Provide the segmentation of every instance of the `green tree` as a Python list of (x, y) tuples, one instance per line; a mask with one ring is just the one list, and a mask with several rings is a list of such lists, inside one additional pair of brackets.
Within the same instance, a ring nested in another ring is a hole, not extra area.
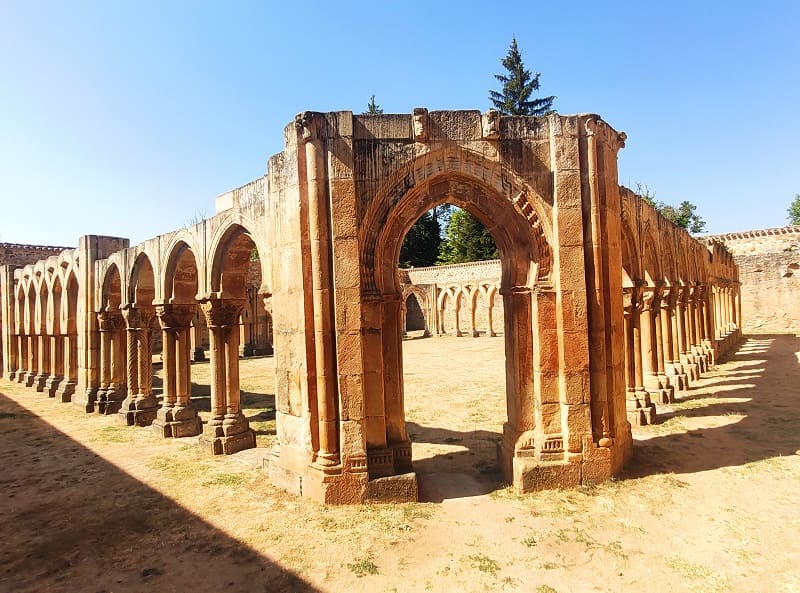
[(368, 103), (367, 107), (367, 111), (363, 112), (365, 114), (383, 114), (383, 109), (376, 102), (374, 93), (372, 94)]
[(437, 264), (448, 264), (497, 259), (499, 255), (494, 239), (484, 225), (468, 212), (462, 209), (454, 208), (445, 231), (445, 240), (441, 246)]
[(674, 224), (690, 232), (695, 234), (703, 232), (706, 227), (706, 223), (696, 212), (697, 207), (689, 201), (685, 200), (680, 203), (677, 207), (666, 203), (655, 198), (655, 193), (645, 184), (637, 183), (636, 192), (641, 198), (652, 206)]
[(540, 88), (540, 72), (533, 75), (524, 66), (516, 40), (513, 36), (512, 41), (506, 57), (500, 61), (508, 74), (494, 74), (495, 78), (502, 83), (502, 91), (489, 90), (489, 97), (496, 109), (506, 115), (533, 115), (538, 116), (545, 115), (553, 111), (552, 106), (555, 96), (551, 96), (531, 99), (531, 95)]
[(438, 219), (432, 210), (425, 213), (411, 228), (404, 239), (401, 249), (399, 260), (399, 266), (405, 268), (430, 266), (436, 263), (442, 241), (441, 234), (441, 227)]
[(788, 221), (793, 225), (800, 225), (800, 194), (796, 194), (794, 199), (787, 210), (788, 214)]

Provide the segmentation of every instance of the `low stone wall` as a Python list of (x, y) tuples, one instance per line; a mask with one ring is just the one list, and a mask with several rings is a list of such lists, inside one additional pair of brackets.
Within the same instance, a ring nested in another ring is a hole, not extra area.
[(71, 247), (48, 246), (7, 243), (0, 243), (0, 265), (18, 265), (20, 266), (34, 263), (39, 260), (58, 254), (62, 251)]
[(744, 333), (800, 333), (800, 226), (783, 227), (717, 235), (713, 238), (725, 243), (739, 268), (741, 287), (742, 329)]

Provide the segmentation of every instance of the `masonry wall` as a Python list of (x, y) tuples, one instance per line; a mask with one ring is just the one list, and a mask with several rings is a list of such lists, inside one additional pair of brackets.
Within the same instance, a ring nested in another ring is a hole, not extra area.
[(742, 330), (746, 333), (800, 333), (800, 226), (786, 227), (725, 234), (715, 237), (727, 246), (740, 270), (742, 319)]

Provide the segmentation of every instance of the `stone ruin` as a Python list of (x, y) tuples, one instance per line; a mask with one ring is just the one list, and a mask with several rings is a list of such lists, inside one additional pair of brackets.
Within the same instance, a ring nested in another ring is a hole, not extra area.
[(740, 271), (743, 322), (742, 331), (746, 333), (800, 333), (800, 235), (800, 226), (783, 227), (725, 234), (707, 237), (707, 241), (723, 243), (732, 255)]
[[(620, 471), (632, 454), (631, 424), (653, 423), (659, 402), (667, 402), (733, 346), (741, 333), (738, 267), (721, 242), (700, 243), (617, 182), (617, 155), (626, 138), (596, 115), (520, 117), (470, 111), (430, 111), (420, 108), (407, 115), (355, 115), (350, 112), (302, 113), (285, 130), (285, 150), (269, 159), (267, 175), (217, 198), (217, 214), (194, 225), (131, 246), (127, 239), (94, 235), (80, 237), (76, 248), (45, 254), (24, 266), (11, 262), (0, 267), (3, 375), (95, 413), (116, 414), (123, 425), (151, 426), (163, 438), (199, 435), (201, 445), (214, 454), (230, 454), (255, 445), (255, 437), (240, 406), (239, 361), (247, 327), (275, 352), (277, 445), (269, 454), (269, 479), (292, 492), (327, 503), (417, 499), (417, 486), (404, 410), (402, 344), (412, 294), (428, 331), (500, 334), (505, 342), (507, 418), (497, 456), (506, 480), (521, 492), (604, 481)], [(423, 271), (398, 271), (397, 262), (404, 234), (423, 213), (444, 201), (466, 209), (491, 230), (501, 256), (490, 279), (485, 273), (467, 288), (462, 280), (433, 281)], [(190, 400), (191, 357), (205, 330), (211, 366), (211, 414), (203, 424)], [(164, 382), (162, 401), (153, 396), (151, 358), (154, 332), (161, 336)], [(459, 316), (461, 310), (475, 311), (471, 298), (494, 309), (485, 322)]]

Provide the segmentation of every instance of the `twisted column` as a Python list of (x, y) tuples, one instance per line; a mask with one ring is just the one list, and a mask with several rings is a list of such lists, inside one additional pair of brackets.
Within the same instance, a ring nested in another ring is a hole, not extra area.
[(152, 423), (156, 416), (158, 404), (152, 393), (152, 338), (151, 325), (155, 310), (151, 307), (135, 307), (126, 304), (121, 311), (126, 324), (127, 332), (127, 369), (128, 385), (127, 396), (122, 403), (119, 411), (121, 422), (127, 425), (148, 426)]

